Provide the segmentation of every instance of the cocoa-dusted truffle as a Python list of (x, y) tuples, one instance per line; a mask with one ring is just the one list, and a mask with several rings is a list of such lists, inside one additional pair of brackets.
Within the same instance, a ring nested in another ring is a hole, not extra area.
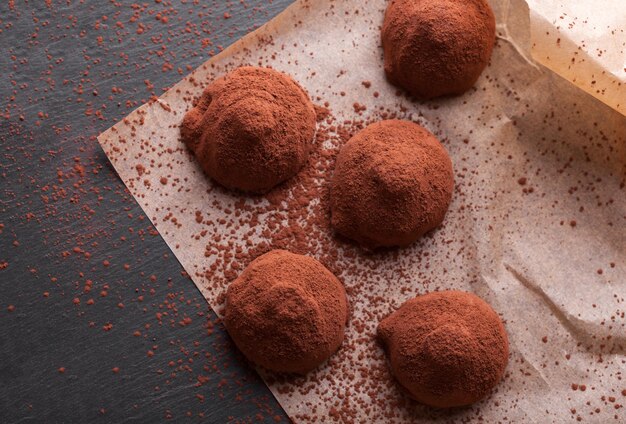
[(382, 30), (382, 39), (385, 63), (385, 70), (388, 80), (393, 84), (403, 88), (416, 97), (427, 99), (447, 95), (458, 95), (468, 90), (473, 86), (488, 63), (495, 43), (495, 20), (493, 12), (486, 0), (392, 0), (387, 9)]
[(253, 193), (263, 193), (292, 177), (301, 169), (308, 157), (316, 126), (316, 115), (314, 107), (304, 90), (289, 76), (271, 69), (251, 67), (241, 67), (210, 84), (199, 99), (196, 106), (185, 115), (181, 128), (182, 141), (193, 151), (205, 173), (225, 187)]
[(508, 361), (508, 338), (500, 318), (488, 304), (473, 294), (457, 291), (446, 291), (423, 295), (405, 302), (399, 309), (381, 322), (378, 328), (379, 337), (385, 345), (390, 359), (392, 373), (413, 398), (420, 402), (431, 406), (443, 408), (469, 405), (487, 396), (502, 378)]
[(346, 294), (343, 286), (333, 274), (315, 259), (281, 250), (275, 250), (256, 258), (228, 288), (226, 310), (224, 324), (237, 346), (249, 360), (270, 370), (281, 372), (305, 374), (327, 360), (338, 348), (343, 341), (348, 312)]
[(335, 171), (332, 179), (330, 197), (332, 226), (341, 234), (369, 248), (409, 245), (423, 235), (441, 224), (450, 203), (454, 184), (452, 164), (447, 152), (435, 136), (422, 127), (409, 121), (388, 120), (372, 124), (349, 140), (339, 153)]

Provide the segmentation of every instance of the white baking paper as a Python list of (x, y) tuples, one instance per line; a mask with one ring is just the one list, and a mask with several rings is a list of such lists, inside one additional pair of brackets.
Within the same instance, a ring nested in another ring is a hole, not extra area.
[[(261, 373), (285, 410), (297, 422), (413, 423), (442, 422), (562, 423), (576, 421), (599, 423), (626, 422), (626, 356), (626, 117), (617, 112), (625, 103), (623, 90), (603, 103), (532, 59), (547, 54), (551, 45), (538, 46), (537, 28), (554, 22), (542, 7), (533, 12), (520, 0), (492, 1), (498, 24), (498, 41), (490, 64), (473, 90), (460, 97), (417, 103), (401, 95), (384, 80), (380, 34), (385, 0), (300, 0), (268, 24), (214, 57), (158, 99), (140, 108), (98, 138), (101, 145), (124, 182), (206, 298), (219, 313), (229, 278), (228, 261), (255, 243), (263, 243), (265, 231), (277, 231), (267, 223), (288, 214), (283, 203), (276, 205), (277, 213), (258, 213), (274, 206), (269, 200), (224, 192), (205, 177), (179, 139), (179, 122), (209, 81), (242, 64), (270, 66), (293, 75), (319, 105), (327, 103), (337, 126), (353, 120), (377, 120), (385, 110), (416, 121), (435, 132), (449, 151), (455, 167), (456, 189), (444, 226), (408, 249), (372, 254), (335, 239), (322, 229), (310, 232), (311, 242), (298, 250), (318, 258), (335, 271), (349, 291), (352, 313), (344, 345), (329, 363), (302, 379), (280, 379)], [(436, 411), (407, 400), (391, 379), (382, 349), (374, 341), (377, 322), (412, 296), (437, 289), (457, 289), (475, 292), (489, 302), (504, 320), (512, 348), (506, 376), (493, 395), (472, 407), (453, 411)], [(593, 42), (607, 49), (606, 57), (623, 52), (604, 31)], [(576, 41), (580, 33), (568, 30), (561, 26), (561, 49), (566, 39)], [(338, 147), (339, 136), (315, 145), (321, 151)], [(626, 3), (614, 1), (612, 15), (626, 16)], [(600, 82), (608, 84), (624, 76), (618, 68)], [(589, 19), (593, 12), (579, 18), (568, 14), (567, 22)], [(328, 175), (319, 178), (319, 187), (326, 187)], [(613, 66), (602, 61), (593, 61), (594, 66)], [(368, 109), (357, 113), (355, 101)], [(578, 1), (587, 4), (597, 8), (601, 2)], [(330, 120), (319, 125), (327, 130)], [(258, 224), (249, 225), (258, 214)], [(569, 11), (591, 10), (572, 7)], [(308, 207), (319, 205), (314, 199)]]
[(599, 2), (586, 0), (529, 0), (531, 11), (532, 56), (539, 62), (605, 103), (626, 115), (626, 3), (622, 0), (603, 0)]

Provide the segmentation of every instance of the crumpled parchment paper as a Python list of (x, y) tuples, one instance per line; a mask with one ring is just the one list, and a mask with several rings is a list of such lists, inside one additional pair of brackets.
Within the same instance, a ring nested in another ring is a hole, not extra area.
[(626, 3), (622, 0), (604, 0), (600, 2), (585, 0), (572, 1), (556, 0), (529, 0), (531, 11), (532, 54), (534, 59), (626, 116)]
[[(261, 241), (265, 217), (261, 215), (255, 227), (247, 227), (258, 208), (269, 202), (214, 189), (179, 140), (178, 124), (194, 99), (212, 79), (241, 64), (268, 65), (293, 75), (319, 105), (326, 101), (337, 123), (357, 119), (377, 119), (381, 110), (395, 111), (403, 118), (417, 121), (439, 136), (450, 153), (455, 168), (456, 190), (443, 227), (408, 249), (371, 255), (340, 243), (330, 265), (349, 290), (352, 316), (343, 348), (324, 366), (301, 379), (276, 379), (262, 373), (281, 405), (295, 421), (342, 422), (465, 422), (480, 418), (486, 422), (570, 422), (579, 417), (588, 423), (626, 422), (626, 355), (626, 117), (615, 110), (624, 111), (623, 55), (626, 2), (606, 1), (614, 8), (599, 16), (597, 2), (581, 1), (551, 9), (557, 1), (531, 2), (531, 11), (523, 0), (492, 1), (498, 24), (498, 40), (491, 62), (474, 89), (460, 97), (426, 102), (412, 102), (384, 80), (379, 30), (386, 4), (385, 0), (299, 0), (271, 22), (214, 57), (158, 99), (138, 109), (99, 137), (100, 143), (122, 179), (209, 302), (217, 311), (228, 283), (223, 267), (225, 251), (245, 252), (251, 239)], [(374, 339), (377, 322), (411, 296), (433, 290), (451, 288), (475, 292), (489, 302), (504, 319), (512, 347), (506, 377), (491, 397), (469, 408), (452, 411), (435, 411), (406, 400), (387, 372), (384, 354)], [(601, 101), (587, 94), (602, 86)], [(307, 255), (321, 256), (314, 243)], [(249, 209), (234, 213), (242, 201)], [(357, 113), (355, 101), (368, 109)], [(575, 54), (573, 65), (562, 68)], [(207, 219), (196, 220), (198, 211)], [(573, 47), (582, 40), (586, 47)]]

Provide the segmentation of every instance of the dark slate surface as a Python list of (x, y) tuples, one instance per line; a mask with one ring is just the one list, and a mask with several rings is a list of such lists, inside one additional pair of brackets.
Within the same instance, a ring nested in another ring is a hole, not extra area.
[(178, 422), (288, 421), (284, 414), (256, 374), (238, 356), (204, 300), (114, 172), (94, 138), (153, 95), (158, 95), (216, 52), (279, 13), (291, 0), (149, 0), (135, 3), (129, 0), (3, 0), (0, 4), (0, 266), (0, 423), (45, 422), (159, 422), (168, 419)]

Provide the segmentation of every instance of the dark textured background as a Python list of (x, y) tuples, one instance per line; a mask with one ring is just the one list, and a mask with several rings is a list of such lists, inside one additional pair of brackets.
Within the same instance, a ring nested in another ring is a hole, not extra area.
[(0, 312), (0, 422), (159, 422), (168, 418), (178, 422), (288, 421), (258, 376), (237, 355), (209, 307), (118, 178), (97, 143), (96, 136), (154, 95), (159, 95), (197, 65), (282, 11), (291, 0), (148, 0), (135, 3), (129, 0), (3, 0), (0, 4)]

